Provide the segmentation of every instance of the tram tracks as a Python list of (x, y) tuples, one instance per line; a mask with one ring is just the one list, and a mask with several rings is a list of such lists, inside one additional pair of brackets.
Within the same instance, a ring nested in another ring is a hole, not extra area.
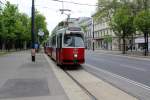
[(55, 62), (54, 62), (47, 57), (46, 57), (57, 78), (64, 89), (69, 99), (70, 100), (121, 100), (137, 100), (137, 99), (124, 92), (119, 89), (116, 88), (100, 79), (91, 74), (84, 69), (80, 68), (81, 69), (68, 70), (70, 69), (65, 70), (65, 69), (62, 70), (61, 68), (56, 66)]
[(73, 76), (70, 72), (65, 69), (63, 71), (77, 84), (90, 98), (91, 96), (91, 100), (99, 100), (95, 97), (97, 96), (95, 96), (86, 88), (74, 77)]
[(94, 76), (88, 72), (84, 69), (80, 68), (82, 69), (70, 70), (64, 70), (65, 73), (80, 87), (90, 98), (90, 100), (121, 100), (119, 99), (126, 100), (136, 100), (138, 99), (134, 97), (115, 87)]

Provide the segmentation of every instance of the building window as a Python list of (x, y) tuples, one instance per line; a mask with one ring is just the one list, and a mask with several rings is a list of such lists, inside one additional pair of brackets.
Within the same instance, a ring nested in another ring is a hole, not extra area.
[(103, 30), (103, 37), (105, 34), (105, 30)]

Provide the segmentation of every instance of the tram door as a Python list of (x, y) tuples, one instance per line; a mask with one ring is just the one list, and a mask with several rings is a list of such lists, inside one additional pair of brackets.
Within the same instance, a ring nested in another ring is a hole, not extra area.
[(59, 34), (57, 37), (57, 50), (56, 54), (57, 58), (57, 64), (60, 64), (61, 62), (60, 63), (61, 59), (61, 54), (62, 42), (62, 34)]

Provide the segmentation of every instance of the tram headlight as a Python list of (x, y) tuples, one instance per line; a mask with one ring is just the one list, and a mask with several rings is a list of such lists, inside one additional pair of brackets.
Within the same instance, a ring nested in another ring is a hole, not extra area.
[(76, 54), (74, 54), (74, 58), (77, 58), (79, 56)]

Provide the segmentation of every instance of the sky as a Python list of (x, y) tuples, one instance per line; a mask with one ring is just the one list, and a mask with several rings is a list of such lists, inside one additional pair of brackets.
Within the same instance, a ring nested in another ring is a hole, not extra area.
[[(61, 14), (60, 10), (59, 12), (59, 9), (63, 9), (62, 8), (71, 10), (71, 12), (64, 12), (68, 14), (69, 13), (71, 14), (71, 18), (86, 17), (90, 17), (95, 11), (96, 7), (94, 6), (77, 5), (73, 4), (67, 3), (64, 2), (62, 7), (62, 3), (60, 2), (55, 1), (51, 0), (35, 0), (35, 8), (46, 17), (47, 27), (50, 33), (58, 23), (59, 22), (63, 20), (68, 16), (64, 14)], [(20, 12), (22, 12), (28, 14), (30, 17), (31, 15), (31, 4), (32, 0), (6, 0), (13, 4), (17, 4)], [(85, 4), (96, 5), (97, 1), (98, 0), (63, 0), (65, 1), (81, 3)], [(0, 0), (5, 3), (7, 1), (5, 0)]]

